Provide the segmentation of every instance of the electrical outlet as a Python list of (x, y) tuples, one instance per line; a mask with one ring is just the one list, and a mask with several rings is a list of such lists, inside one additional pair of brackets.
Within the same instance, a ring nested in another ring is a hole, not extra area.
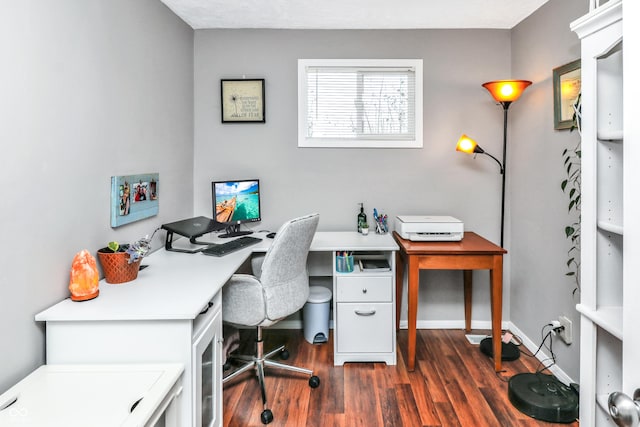
[(572, 323), (570, 319), (565, 316), (559, 316), (560, 327), (563, 327), (563, 330), (559, 331), (558, 334), (563, 341), (567, 344), (572, 344)]

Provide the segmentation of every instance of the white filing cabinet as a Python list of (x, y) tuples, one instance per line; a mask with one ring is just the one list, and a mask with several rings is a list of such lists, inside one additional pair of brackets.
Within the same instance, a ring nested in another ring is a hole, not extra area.
[[(396, 365), (395, 296), (395, 258), (392, 251), (373, 255), (388, 260), (390, 271), (360, 271), (357, 259), (362, 256), (371, 257), (370, 253), (354, 252), (355, 263), (353, 271), (345, 273), (334, 270), (334, 365), (342, 365), (346, 362), (384, 362), (389, 365)], [(334, 251), (334, 265), (336, 256)]]

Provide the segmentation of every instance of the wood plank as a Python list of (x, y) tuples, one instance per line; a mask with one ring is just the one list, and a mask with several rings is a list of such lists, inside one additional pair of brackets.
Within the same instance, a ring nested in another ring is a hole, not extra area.
[[(537, 359), (522, 355), (517, 361), (503, 362), (501, 372), (495, 373), (493, 360), (480, 352), (478, 347), (467, 342), (464, 330), (418, 330), (416, 344), (416, 370), (408, 373), (406, 366), (406, 330), (398, 331), (398, 359), (396, 367), (381, 363), (348, 363), (343, 366), (333, 366), (333, 334), (331, 330), (328, 343), (314, 345), (305, 341), (301, 330), (265, 330), (265, 351), (288, 341), (291, 357), (285, 363), (310, 368), (320, 377), (321, 383), (317, 389), (310, 389), (306, 375), (267, 369), (267, 395), (274, 417), (273, 426), (346, 427), (406, 426), (417, 427), (578, 427), (578, 422), (567, 424), (555, 424), (534, 419), (520, 412), (509, 402), (507, 381), (512, 375), (522, 372), (534, 372), (540, 367)], [(252, 371), (224, 386), (224, 427), (261, 427), (260, 416), (262, 406), (258, 384)], [(244, 329), (241, 333), (241, 351), (251, 351), (254, 346), (252, 342), (255, 332)], [(478, 335), (490, 331), (473, 331)]]

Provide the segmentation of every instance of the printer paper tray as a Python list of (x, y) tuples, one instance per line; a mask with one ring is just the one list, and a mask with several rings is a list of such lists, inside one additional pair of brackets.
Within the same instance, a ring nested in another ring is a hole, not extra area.
[(422, 232), (420, 233), (408, 233), (408, 240), (413, 241), (461, 241), (463, 237), (463, 233), (457, 233), (435, 232)]

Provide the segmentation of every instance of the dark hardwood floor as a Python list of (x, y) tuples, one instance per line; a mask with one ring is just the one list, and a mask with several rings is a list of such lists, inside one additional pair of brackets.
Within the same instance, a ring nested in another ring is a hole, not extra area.
[[(305, 341), (301, 330), (265, 330), (265, 352), (285, 342), (292, 355), (285, 363), (311, 368), (322, 381), (317, 389), (310, 389), (305, 375), (267, 369), (267, 396), (275, 419), (269, 426), (365, 427), (386, 426), (418, 427), (422, 426), (501, 427), (562, 426), (577, 427), (579, 423), (557, 424), (536, 420), (520, 412), (508, 401), (507, 381), (512, 375), (522, 372), (535, 372), (538, 367), (537, 359), (523, 355), (516, 361), (503, 362), (503, 372), (495, 374), (492, 359), (482, 354), (477, 345), (470, 345), (463, 330), (418, 330), (416, 371), (408, 372), (405, 364), (407, 332), (402, 329), (398, 334), (398, 358), (396, 366), (388, 366), (383, 363), (347, 363), (343, 367), (333, 366), (333, 342), (313, 346)], [(261, 426), (260, 416), (262, 405), (258, 384), (251, 370), (224, 386), (224, 426)], [(241, 350), (251, 352), (254, 331), (242, 330)], [(472, 331), (479, 334), (487, 331)]]

